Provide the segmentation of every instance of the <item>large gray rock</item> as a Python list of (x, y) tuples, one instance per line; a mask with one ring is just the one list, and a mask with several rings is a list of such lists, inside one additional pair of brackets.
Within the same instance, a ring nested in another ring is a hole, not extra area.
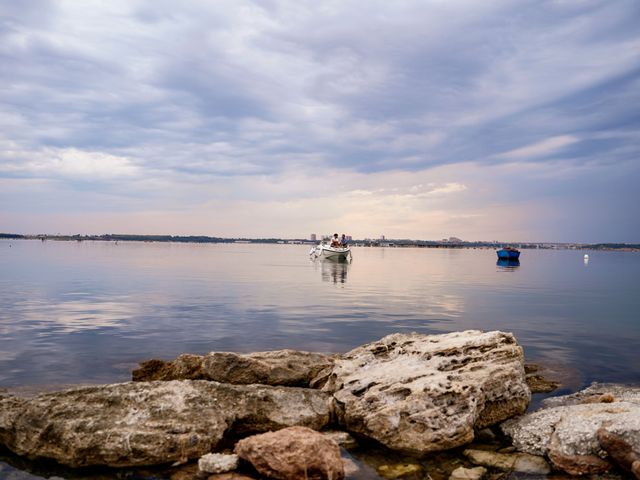
[(150, 360), (141, 363), (139, 368), (133, 371), (132, 376), (133, 381), (174, 380), (210, 380), (224, 383), (239, 384), (260, 384), (276, 386), (292, 386), (307, 387), (312, 379), (323, 369), (332, 365), (332, 357), (322, 354), (291, 350), (279, 350), (275, 351), (240, 354), (228, 352), (212, 352), (203, 356), (187, 354), (180, 355), (174, 361)]
[(254, 385), (231, 385), (205, 381), (171, 381), (165, 382), (126, 383), (78, 389), (40, 395), (29, 399), (0, 395), (0, 442), (19, 455), (50, 458), (70, 466), (106, 465), (116, 467), (159, 464), (197, 458), (212, 451), (226, 435), (260, 432), (297, 425), (318, 429), (329, 423), (331, 399), (326, 393), (308, 389)]
[[(640, 452), (640, 388), (627, 387), (616, 385), (600, 385), (596, 384), (581, 392), (568, 396), (551, 399), (545, 404), (558, 406), (548, 407), (515, 419), (504, 422), (501, 427), (504, 432), (511, 437), (518, 450), (537, 455), (547, 455), (555, 467), (573, 475), (600, 473), (611, 468), (610, 457), (607, 451), (611, 443), (623, 444), (629, 452)], [(614, 438), (616, 442), (604, 442)], [(602, 441), (598, 438), (599, 430)]]
[(530, 400), (530, 392), (525, 382), (523, 351), (512, 334), (500, 332), (483, 332), (472, 330), (441, 335), (395, 334), (355, 349), (335, 360), (333, 370), (322, 372), (313, 384), (324, 384), (323, 390), (335, 394), (338, 419), (348, 430), (370, 437), (393, 449), (419, 453), (450, 449), (470, 442), (474, 436), (474, 427), (480, 429), (524, 412)]
[(239, 457), (248, 462), (261, 474), (269, 478), (284, 480), (297, 480), (301, 479), (318, 480), (339, 480), (344, 478), (344, 467), (338, 444), (334, 441), (319, 433), (304, 427), (292, 427), (273, 432), (265, 433), (246, 438), (238, 442), (235, 447), (235, 452)]

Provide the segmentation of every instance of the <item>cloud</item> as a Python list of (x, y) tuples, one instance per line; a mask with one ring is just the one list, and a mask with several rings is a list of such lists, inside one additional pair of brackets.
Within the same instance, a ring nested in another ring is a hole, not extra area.
[(12, 160), (0, 164), (0, 175), (50, 179), (64, 178), (73, 180), (84, 179), (90, 181), (97, 181), (136, 176), (140, 171), (128, 158), (99, 152), (84, 151), (73, 148), (45, 148), (38, 151), (21, 151), (9, 142), (4, 142), (5, 146), (0, 152), (3, 158)]
[(537, 142), (496, 155), (496, 157), (510, 159), (528, 159), (532, 157), (537, 157), (550, 155), (565, 147), (573, 144), (579, 141), (579, 139), (570, 135), (563, 135), (545, 139)]
[[(473, 230), (475, 214), (456, 210), (462, 201), (485, 212), (510, 205), (516, 199), (541, 192), (578, 204), (585, 194), (579, 186), (567, 187), (566, 179), (573, 174), (587, 184), (595, 184), (612, 165), (621, 176), (636, 174), (639, 151), (637, 106), (640, 102), (639, 4), (633, 0), (486, 2), (355, 2), (223, 1), (218, 3), (149, 1), (75, 2), (59, 0), (21, 2), (3, 6), (0, 34), (0, 179), (31, 191), (21, 203), (0, 194), (8, 214), (46, 207), (72, 208), (74, 195), (86, 197), (88, 189), (117, 212), (169, 212), (214, 203), (224, 208), (259, 201), (276, 206), (323, 199), (324, 192), (398, 201), (396, 212), (431, 208), (427, 201), (450, 201), (437, 207)], [(390, 222), (393, 212), (384, 202), (360, 205), (371, 218), (365, 223), (377, 231)], [(511, 170), (520, 188), (497, 184), (494, 177)], [(409, 232), (419, 233), (417, 218), (399, 214)], [(233, 226), (223, 231), (211, 224), (208, 234), (234, 234)], [(607, 226), (606, 213), (619, 204), (612, 200), (599, 222)], [(46, 186), (26, 183), (28, 179), (49, 180)], [(514, 231), (513, 223), (503, 222), (500, 231)], [(622, 192), (639, 202), (637, 192)], [(473, 165), (476, 178), (466, 175)]]

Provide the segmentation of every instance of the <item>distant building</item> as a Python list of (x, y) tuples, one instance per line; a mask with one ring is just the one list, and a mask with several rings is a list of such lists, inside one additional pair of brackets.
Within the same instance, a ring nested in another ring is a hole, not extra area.
[(448, 241), (450, 242), (448, 243), (461, 243), (464, 242), (460, 239), (456, 237), (449, 237)]
[(310, 234), (310, 240), (315, 242), (317, 239), (317, 237), (315, 233), (311, 233), (313, 234)]
[(382, 241), (384, 241), (386, 239), (385, 235), (380, 235), (380, 236), (379, 240)]

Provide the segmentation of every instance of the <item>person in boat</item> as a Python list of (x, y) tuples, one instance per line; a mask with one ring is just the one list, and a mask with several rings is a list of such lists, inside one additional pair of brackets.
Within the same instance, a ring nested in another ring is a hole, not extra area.
[(342, 247), (346, 247), (348, 243), (348, 241), (345, 234), (343, 233), (341, 237), (340, 242)]
[(331, 241), (330, 247), (340, 247), (341, 245), (339, 238), (337, 233), (335, 233)]

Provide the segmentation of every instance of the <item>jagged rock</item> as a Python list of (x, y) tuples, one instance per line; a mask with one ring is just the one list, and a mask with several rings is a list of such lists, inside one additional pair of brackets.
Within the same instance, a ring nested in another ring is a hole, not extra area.
[(543, 457), (522, 453), (500, 453), (482, 450), (468, 449), (463, 452), (473, 464), (496, 468), (502, 470), (533, 474), (547, 474), (551, 472), (551, 468)]
[(241, 354), (226, 352), (212, 352), (203, 356), (184, 354), (169, 362), (153, 359), (141, 363), (139, 368), (133, 371), (132, 376), (133, 381), (174, 380), (209, 380), (233, 384), (260, 384), (276, 386), (291, 386), (308, 387), (310, 382), (319, 372), (332, 364), (332, 357), (318, 353), (314, 353), (291, 350), (278, 350), (276, 351)]
[(395, 334), (355, 349), (337, 359), (330, 374), (319, 374), (327, 380), (322, 390), (335, 393), (338, 420), (349, 430), (372, 438), (393, 449), (419, 453), (450, 449), (470, 442), (474, 436), (474, 428), (482, 429), (525, 411), (530, 399), (530, 392), (524, 380), (523, 351), (511, 334), (500, 332), (482, 332), (473, 330), (442, 335)]
[(630, 450), (640, 452), (640, 388), (633, 388), (616, 385), (595, 385), (573, 395), (551, 399), (544, 404), (558, 406), (547, 407), (519, 418), (506, 421), (501, 426), (504, 432), (512, 438), (514, 446), (520, 451), (538, 455), (547, 455), (555, 467), (573, 475), (602, 473), (611, 467), (606, 450), (601, 446), (597, 434), (598, 430), (604, 426), (607, 432), (618, 437), (629, 445)]
[(338, 480), (344, 478), (344, 468), (339, 446), (332, 440), (319, 433), (304, 427), (291, 427), (277, 431), (252, 436), (239, 441), (235, 447), (235, 452), (239, 457), (248, 462), (261, 474), (271, 478), (283, 480), (298, 480), (303, 478), (310, 480)]
[(472, 468), (458, 467), (450, 474), (449, 480), (479, 480), (487, 473), (487, 469), (481, 466)]
[(330, 396), (322, 392), (308, 389), (254, 385), (231, 385), (205, 381), (171, 381), (163, 382), (125, 383), (77, 389), (39, 395), (29, 399), (0, 395), (0, 442), (19, 455), (50, 458), (73, 467), (100, 465), (119, 467), (171, 463), (199, 457), (212, 451), (226, 435), (260, 432), (301, 424), (318, 430), (330, 421)]
[(201, 472), (210, 473), (226, 473), (234, 470), (238, 468), (239, 459), (237, 455), (233, 454), (210, 453), (203, 456), (198, 460), (198, 467)]

